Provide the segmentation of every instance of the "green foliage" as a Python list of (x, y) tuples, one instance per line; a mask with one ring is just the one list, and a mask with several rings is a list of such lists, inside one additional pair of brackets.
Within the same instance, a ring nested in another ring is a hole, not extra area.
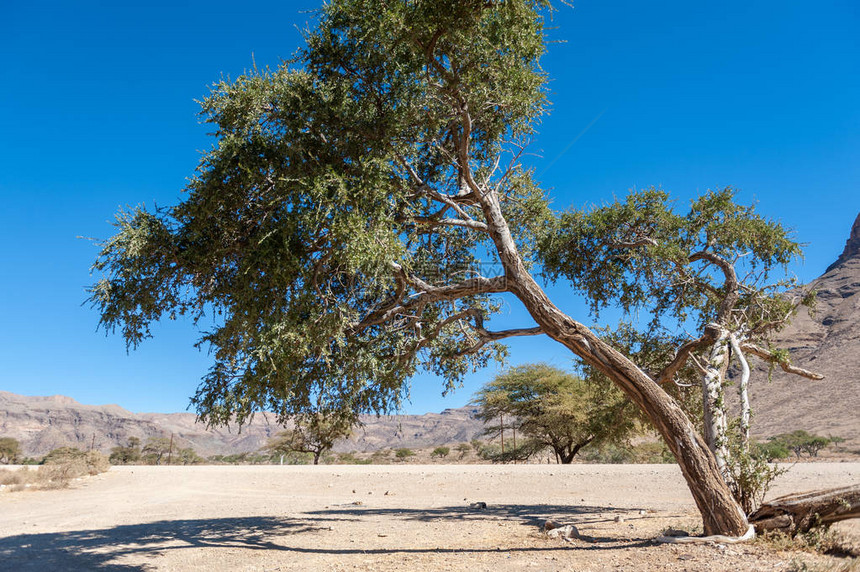
[(480, 409), (478, 417), (488, 424), (485, 435), (498, 435), (503, 426), (509, 430), (514, 427), (523, 437), (517, 449), (506, 447), (505, 454), (514, 459), (521, 455), (530, 456), (547, 447), (552, 448), (561, 463), (570, 463), (581, 448), (608, 442), (621, 443), (635, 430), (636, 425), (628, 411), (628, 402), (612, 384), (596, 384), (544, 364), (530, 364), (513, 368), (488, 383), (476, 394), (474, 401)]
[(790, 456), (791, 451), (784, 443), (776, 441), (767, 441), (765, 442), (754, 442), (750, 443), (750, 447), (752, 454), (769, 462), (785, 459)]
[(792, 432), (780, 434), (770, 438), (769, 441), (775, 445), (793, 451), (798, 459), (805, 453), (811, 457), (817, 457), (819, 452), (834, 442), (832, 437), (823, 437), (815, 434), (811, 434), (804, 430), (796, 430)]
[(440, 446), (435, 448), (431, 453), (431, 457), (435, 457), (442, 458), (447, 457), (450, 453), (450, 448), (446, 446)]
[(503, 452), (500, 444), (494, 443), (485, 444), (479, 451), (479, 455), (482, 459), (497, 463), (524, 462), (545, 450), (546, 446), (542, 443), (533, 439), (519, 439), (515, 447), (512, 442), (507, 442)]
[(662, 440), (657, 441), (645, 441), (634, 445), (605, 443), (600, 446), (587, 449), (583, 455), (583, 460), (590, 463), (615, 464), (664, 464), (676, 462), (674, 456)]
[[(227, 455), (213, 455), (206, 458), (206, 462), (213, 464), (248, 465), (252, 465), (269, 464), (276, 460), (267, 455), (263, 455), (251, 452), (242, 452), (242, 453)], [(304, 455), (304, 462), (291, 462), (287, 464), (306, 464), (310, 463), (310, 455)]]
[(626, 464), (634, 462), (634, 455), (630, 447), (608, 443), (598, 447), (593, 447), (586, 450), (583, 455), (583, 460), (590, 463), (611, 464)]
[(312, 455), (313, 464), (318, 464), (323, 453), (330, 450), (336, 441), (349, 436), (354, 425), (358, 424), (358, 419), (350, 415), (343, 415), (338, 412), (317, 412), (293, 416), (291, 428), (278, 434), (269, 441), (264, 449), (274, 457), (296, 453), (307, 453)]
[[(779, 223), (765, 219), (756, 213), (754, 206), (742, 206), (734, 202), (735, 191), (730, 188), (707, 192), (691, 203), (689, 212), (677, 214), (667, 192), (653, 188), (631, 192), (624, 200), (590, 210), (572, 210), (562, 214), (555, 225), (545, 233), (539, 245), (548, 277), (554, 280), (564, 277), (587, 296), (595, 313), (610, 305), (620, 306), (628, 315), (643, 309), (653, 316), (646, 329), (664, 331), (671, 323), (683, 325), (692, 319), (700, 330), (707, 324), (728, 319), (726, 305), (745, 309), (730, 318), (743, 320), (743, 328), (754, 334), (767, 331), (791, 309), (793, 302), (780, 294), (796, 285), (793, 279), (769, 282), (771, 275), (800, 255), (800, 246)], [(744, 286), (738, 300), (727, 300), (726, 265), (741, 267)]]
[(205, 463), (205, 458), (200, 457), (192, 447), (188, 447), (177, 450), (175, 464), (188, 465), (193, 465)]
[(76, 459), (83, 458), (86, 454), (85, 452), (75, 447), (66, 446), (58, 448), (52, 450), (42, 458), (41, 464), (46, 464), (64, 462), (70, 459)]
[(162, 461), (166, 462), (169, 457), (172, 463), (173, 444), (171, 439), (166, 437), (149, 437), (141, 450), (141, 459), (145, 464), (160, 465)]
[(726, 460), (726, 470), (728, 483), (733, 495), (747, 515), (752, 514), (763, 501), (766, 495), (776, 478), (785, 473), (787, 469), (771, 464), (773, 455), (783, 453), (777, 448), (770, 448), (751, 446), (745, 447), (736, 426), (730, 428), (728, 446), (730, 454)]
[(471, 451), (473, 450), (473, 446), (468, 443), (463, 442), (457, 445), (455, 449), (459, 454), (458, 459), (461, 460)]
[(86, 475), (95, 475), (108, 470), (110, 466), (108, 458), (98, 451), (92, 451), (86, 452), (73, 447), (62, 447), (50, 451), (43, 459), (40, 471), (44, 470), (44, 474), (49, 481), (62, 482), (64, 487), (70, 479)]
[(395, 455), (396, 459), (400, 461), (404, 461), (415, 455), (415, 454), (411, 449), (407, 448), (399, 448), (395, 450)]
[(373, 464), (374, 460), (375, 459), (371, 458), (363, 459), (359, 457), (353, 452), (346, 452), (337, 454), (336, 459), (337, 464), (365, 465)]
[(0, 463), (7, 464), (16, 463), (21, 452), (20, 444), (16, 439), (9, 437), (0, 437)]
[[(474, 225), (436, 199), (459, 194), (464, 182), (463, 145), (467, 144), (469, 175), (492, 185), (523, 255), (528, 259), (549, 211), (545, 197), (515, 158), (546, 106), (543, 74), (538, 61), (544, 50), (543, 24), (550, 7), (542, 0), (381, 3), (369, 0), (332, 0), (320, 8), (317, 27), (306, 35), (306, 47), (278, 69), (251, 73), (216, 84), (201, 104), (203, 117), (215, 134), (214, 146), (203, 157), (180, 205), (152, 210), (139, 207), (118, 213), (115, 236), (103, 242), (93, 270), (101, 276), (89, 293), (107, 332), (119, 330), (131, 348), (150, 336), (153, 321), (185, 315), (196, 321), (212, 311), (215, 325), (198, 340), (210, 349), (216, 361), (191, 402), (206, 423), (246, 422), (256, 410), (275, 411), (283, 424), (296, 414), (319, 410), (388, 411), (398, 408), (411, 377), (421, 368), (441, 375), (453, 389), (468, 372), (504, 356), (504, 347), (495, 342), (477, 345), (477, 334), (501, 303), (490, 296), (505, 287), (476, 278), (485, 252), (495, 262), (490, 234), (473, 230), (487, 223), (484, 212), (463, 200), (458, 208), (470, 211)], [(415, 292), (471, 279), (466, 288), (417, 298)], [(408, 311), (388, 313), (399, 302)]]
[(140, 439), (136, 437), (130, 437), (126, 446), (118, 446), (111, 449), (111, 453), (109, 459), (112, 464), (122, 465), (138, 463), (141, 459), (142, 455), (140, 444)]

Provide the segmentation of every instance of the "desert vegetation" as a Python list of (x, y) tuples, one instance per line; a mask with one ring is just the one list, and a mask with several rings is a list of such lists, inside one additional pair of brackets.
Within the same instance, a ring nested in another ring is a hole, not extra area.
[(23, 466), (16, 470), (0, 469), (0, 487), (13, 491), (29, 489), (54, 489), (68, 487), (72, 480), (80, 477), (96, 475), (106, 471), (110, 468), (108, 457), (101, 453), (96, 451), (85, 452), (73, 447), (63, 447), (49, 452), (42, 460), (38, 467)]

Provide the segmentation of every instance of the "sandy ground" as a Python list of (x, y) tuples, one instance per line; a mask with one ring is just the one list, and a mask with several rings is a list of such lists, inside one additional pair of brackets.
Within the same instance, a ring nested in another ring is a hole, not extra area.
[[(857, 568), (857, 562), (801, 552), (782, 552), (761, 541), (740, 545), (659, 545), (651, 541), (667, 526), (701, 531), (694, 505), (676, 465), (523, 465), (515, 466), (461, 465), (341, 466), (257, 466), (113, 467), (108, 473), (78, 481), (68, 490), (0, 493), (0, 570), (266, 570), (470, 570), (769, 570)], [(860, 463), (799, 464), (781, 478), (771, 496), (860, 482)], [(540, 527), (548, 519), (575, 526), (591, 540), (566, 541), (545, 536)], [(855, 520), (845, 528), (850, 535), (859, 532)], [(471, 503), (486, 502), (486, 509), (469, 508)]]

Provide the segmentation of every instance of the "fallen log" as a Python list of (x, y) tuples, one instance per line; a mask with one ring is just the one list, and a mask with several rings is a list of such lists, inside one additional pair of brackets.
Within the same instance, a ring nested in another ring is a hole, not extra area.
[(860, 485), (794, 494), (780, 497), (763, 504), (748, 518), (759, 534), (770, 531), (779, 531), (791, 536), (808, 531), (816, 526), (827, 525), (843, 520), (860, 517)]

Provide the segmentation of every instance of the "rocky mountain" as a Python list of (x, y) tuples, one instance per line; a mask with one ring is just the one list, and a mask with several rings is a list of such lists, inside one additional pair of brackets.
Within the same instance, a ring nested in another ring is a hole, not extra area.
[(843, 252), (824, 274), (810, 284), (817, 292), (817, 303), (811, 316), (803, 309), (795, 318), (792, 324), (778, 335), (775, 341), (779, 346), (790, 349), (792, 364), (824, 374), (825, 380), (813, 381), (776, 371), (770, 384), (760, 374), (751, 385), (750, 390), (755, 416), (753, 423), (754, 432), (767, 436), (797, 429), (802, 429), (824, 435), (839, 436), (850, 440), (849, 448), (860, 446), (860, 215), (851, 230)]
[[(193, 447), (199, 455), (232, 454), (259, 450), (271, 436), (282, 430), (271, 415), (258, 414), (251, 423), (243, 427), (207, 429), (190, 413), (133, 413), (116, 405), (85, 405), (65, 396), (24, 396), (0, 391), (0, 436), (14, 438), (20, 441), (26, 456), (40, 456), (57, 447), (72, 446), (84, 449), (94, 448), (107, 453), (113, 447), (127, 443), (129, 437), (137, 437), (144, 441), (150, 437), (173, 437), (178, 448)], [(423, 415), (365, 416), (351, 438), (337, 443), (335, 451), (369, 451), (391, 447), (419, 448), (470, 441), (483, 431), (483, 424), (476, 419), (474, 408), (459, 408)]]

